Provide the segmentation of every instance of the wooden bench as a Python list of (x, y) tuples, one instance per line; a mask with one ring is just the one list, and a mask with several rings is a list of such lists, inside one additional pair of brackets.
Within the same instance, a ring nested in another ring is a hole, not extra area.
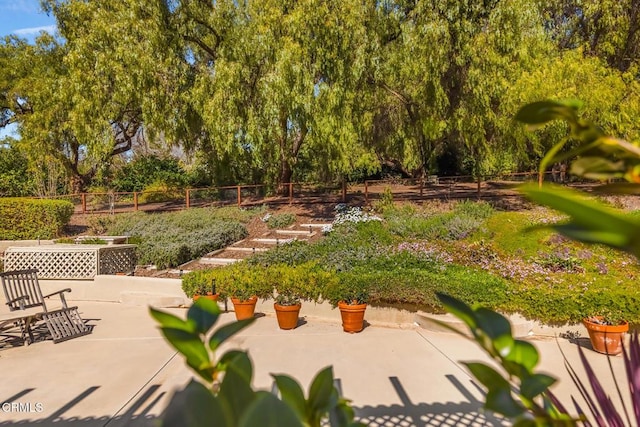
[[(27, 345), (34, 341), (32, 325), (40, 321), (44, 321), (55, 343), (91, 333), (91, 329), (84, 323), (77, 310), (78, 307), (69, 307), (64, 296), (65, 292), (72, 292), (69, 288), (54, 292), (47, 295), (42, 295), (36, 270), (22, 270), (0, 273), (0, 280), (10, 313), (0, 317), (0, 327), (13, 323), (21, 329), (21, 338)], [(55, 295), (59, 297), (61, 307), (53, 310), (48, 309), (45, 301)]]

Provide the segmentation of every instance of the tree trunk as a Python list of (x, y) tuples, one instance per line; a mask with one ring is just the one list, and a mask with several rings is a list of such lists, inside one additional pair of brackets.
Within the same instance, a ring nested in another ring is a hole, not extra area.
[(288, 185), (291, 181), (293, 173), (291, 166), (286, 159), (282, 159), (281, 163), (279, 181), (279, 190), (278, 190), (281, 195), (287, 195), (289, 186)]

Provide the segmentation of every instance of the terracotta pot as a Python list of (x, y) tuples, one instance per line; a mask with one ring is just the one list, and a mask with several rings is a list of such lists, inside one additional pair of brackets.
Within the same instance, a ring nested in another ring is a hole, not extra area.
[[(618, 325), (604, 325), (592, 322), (588, 318), (583, 319), (583, 324), (587, 329), (593, 349), (597, 352), (610, 355), (616, 355), (622, 353), (622, 343), (629, 328), (629, 324), (625, 321)], [(603, 319), (599, 316), (594, 316), (595, 319)]]
[(274, 302), (274, 307), (276, 314), (278, 324), (281, 329), (288, 330), (296, 328), (297, 326), (301, 304), (293, 305), (280, 305)]
[(345, 302), (339, 302), (338, 307), (341, 313), (343, 329), (346, 332), (353, 333), (362, 331), (364, 327), (364, 315), (367, 304), (348, 304)]
[(198, 299), (202, 297), (203, 298), (209, 299), (213, 301), (217, 301), (219, 296), (219, 294), (212, 294), (210, 293), (206, 295), (197, 295), (197, 294), (193, 296), (193, 300), (194, 302), (198, 300)]
[(254, 317), (255, 308), (257, 301), (257, 297), (254, 296), (247, 300), (242, 301), (236, 298), (231, 298), (232, 302), (234, 306), (234, 310), (237, 320), (242, 320)]

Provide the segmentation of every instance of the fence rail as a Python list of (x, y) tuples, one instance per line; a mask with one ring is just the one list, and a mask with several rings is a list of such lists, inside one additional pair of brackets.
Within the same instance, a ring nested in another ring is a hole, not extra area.
[[(440, 176), (432, 175), (416, 179), (393, 178), (352, 183), (343, 182), (323, 183), (282, 183), (277, 190), (261, 184), (195, 188), (166, 191), (109, 192), (60, 195), (40, 198), (63, 199), (71, 201), (76, 206), (75, 213), (114, 213), (138, 211), (171, 210), (180, 210), (194, 207), (235, 205), (239, 207), (256, 205), (261, 203), (296, 204), (300, 203), (362, 201), (367, 204), (382, 197), (387, 191), (397, 200), (421, 200), (438, 199), (442, 200), (472, 198), (479, 199), (513, 195), (517, 195), (516, 191), (510, 191), (510, 186), (527, 181), (537, 181), (539, 177), (538, 172), (525, 172), (494, 176), (489, 179), (470, 176)], [(550, 172), (544, 175), (544, 181), (557, 181), (557, 177)]]

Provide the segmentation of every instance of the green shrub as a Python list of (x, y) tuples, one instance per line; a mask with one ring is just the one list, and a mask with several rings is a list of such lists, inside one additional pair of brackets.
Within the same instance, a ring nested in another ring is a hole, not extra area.
[(338, 273), (338, 280), (333, 282), (325, 287), (323, 297), (335, 307), (341, 302), (352, 304), (364, 304), (368, 302), (371, 290), (372, 281), (369, 274), (357, 274), (349, 272)]
[(269, 281), (265, 267), (254, 265), (250, 265), (245, 262), (239, 262), (231, 265), (211, 270), (212, 280), (216, 287), (217, 292), (222, 296), (236, 298), (242, 301), (247, 300), (254, 296), (265, 299), (272, 296), (273, 290), (272, 283)]
[(73, 213), (74, 207), (71, 202), (64, 200), (46, 200), (15, 198), (2, 198), (0, 202), (0, 240), (33, 239), (51, 239), (58, 236), (69, 222)]
[(335, 274), (324, 270), (315, 262), (309, 262), (295, 266), (291, 266), (283, 264), (268, 267), (265, 272), (274, 291), (274, 300), (280, 305), (294, 305), (304, 301), (320, 301), (326, 289), (338, 280)]
[(237, 221), (243, 223), (248, 223), (255, 217), (264, 212), (266, 208), (264, 206), (249, 208), (240, 208), (233, 206), (226, 206), (228, 207), (212, 208), (207, 209), (209, 216), (216, 219)]
[(473, 201), (465, 200), (455, 205), (454, 210), (455, 214), (464, 215), (473, 218), (480, 219), (484, 219), (488, 218), (494, 214), (494, 209), (489, 203), (481, 201)]
[(100, 235), (106, 233), (108, 229), (114, 226), (116, 216), (112, 215), (90, 215), (87, 219), (87, 224), (89, 229), (92, 233)]
[(281, 214), (270, 215), (266, 221), (268, 228), (272, 229), (283, 228), (295, 223), (296, 219), (295, 215), (291, 213), (285, 213)]
[(209, 291), (214, 295), (217, 291), (215, 284), (213, 270), (208, 269), (204, 270), (198, 270), (187, 273), (182, 278), (182, 288), (187, 297), (191, 298), (195, 295), (206, 295)]
[(178, 187), (161, 181), (156, 181), (146, 186), (143, 191), (139, 196), (139, 203), (156, 203), (172, 201), (183, 199), (185, 198), (185, 192)]
[(186, 211), (157, 214), (151, 214), (140, 212), (115, 216), (114, 224), (109, 227), (110, 234), (131, 236), (130, 242), (139, 239), (138, 254), (139, 262), (143, 264), (154, 264), (159, 268), (174, 267), (240, 240), (248, 235), (246, 229), (240, 222), (215, 219), (211, 219), (211, 209), (191, 209)]
[(129, 192), (147, 190), (150, 186), (164, 184), (174, 188), (183, 187), (188, 184), (186, 171), (182, 167), (178, 159), (170, 157), (163, 158), (151, 155), (138, 157), (117, 170), (111, 182), (112, 187), (117, 191)]

